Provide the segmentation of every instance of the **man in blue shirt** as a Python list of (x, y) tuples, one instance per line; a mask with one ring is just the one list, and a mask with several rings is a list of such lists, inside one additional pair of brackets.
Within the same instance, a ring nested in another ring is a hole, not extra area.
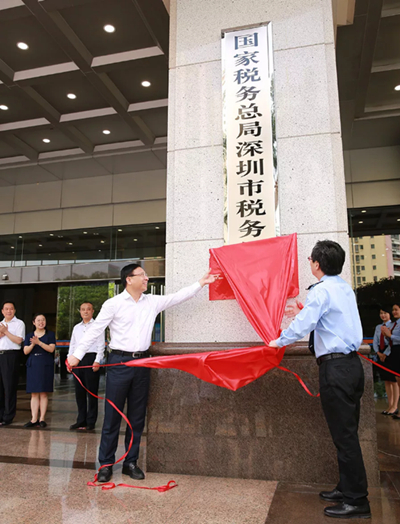
[(358, 429), (360, 410), (360, 400), (364, 390), (364, 373), (357, 351), (362, 342), (362, 328), (354, 293), (350, 286), (338, 276), (341, 272), (345, 259), (345, 253), (341, 246), (332, 240), (318, 241), (309, 257), (311, 273), (320, 281), (311, 287), (304, 308), (300, 309), (299, 304), (290, 308), (296, 317), (278, 339), (269, 343), (270, 347), (282, 347), (301, 339), (310, 332), (310, 350), (315, 354), (319, 368), (320, 395), (323, 411), (334, 443), (337, 449), (340, 479), (336, 488), (329, 492), (321, 492), (320, 497), (325, 500), (340, 503), (323, 509), (326, 516), (338, 518), (370, 518), (371, 514), (368, 500), (367, 479), (358, 437)]

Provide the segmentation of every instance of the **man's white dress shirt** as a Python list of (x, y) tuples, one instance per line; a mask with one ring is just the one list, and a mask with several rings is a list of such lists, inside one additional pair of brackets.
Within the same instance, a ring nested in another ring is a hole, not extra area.
[[(11, 334), (22, 338), (22, 344), (25, 338), (25, 326), (24, 322), (18, 319), (14, 316), (10, 322), (6, 322), (4, 318), (0, 324), (7, 326), (8, 330)], [(0, 338), (0, 351), (9, 350), (18, 350), (21, 348), (21, 344), (17, 344), (11, 341), (6, 335)]]
[[(69, 349), (68, 356), (73, 355), (80, 342), (86, 333), (91, 329), (94, 324), (94, 319), (92, 318), (87, 324), (82, 320), (81, 322), (74, 326), (71, 337)], [(94, 362), (100, 363), (104, 356), (105, 342), (104, 329), (97, 337), (87, 351), (87, 353), (96, 353), (97, 355)]]
[(150, 347), (153, 328), (157, 315), (163, 310), (186, 301), (196, 295), (201, 288), (201, 284), (197, 283), (182, 289), (176, 293), (163, 296), (143, 293), (137, 303), (126, 290), (116, 296), (105, 301), (97, 317), (92, 326), (82, 339), (73, 353), (75, 357), (81, 360), (101, 332), (109, 325), (111, 336), (110, 349), (120, 350), (132, 353), (145, 351)]

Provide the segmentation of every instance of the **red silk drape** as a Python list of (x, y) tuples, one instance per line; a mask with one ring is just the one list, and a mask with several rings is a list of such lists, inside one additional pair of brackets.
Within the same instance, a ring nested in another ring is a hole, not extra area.
[[(210, 249), (210, 263), (214, 273), (219, 273), (223, 278), (210, 286), (210, 300), (229, 297), (232, 292), (252, 326), (266, 344), (278, 337), (287, 298), (298, 295), (297, 236), (293, 235)], [(265, 346), (260, 347), (192, 354), (155, 357), (143, 360), (132, 360), (124, 365), (154, 368), (174, 368), (190, 373), (204, 381), (229, 389), (235, 390), (246, 385), (280, 364), (285, 348), (276, 349)]]

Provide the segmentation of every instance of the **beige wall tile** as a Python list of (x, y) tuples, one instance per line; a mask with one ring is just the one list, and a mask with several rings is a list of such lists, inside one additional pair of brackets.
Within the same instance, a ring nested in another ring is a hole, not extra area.
[(68, 180), (63, 180), (62, 197), (61, 206), (64, 208), (95, 205), (98, 204), (106, 204), (111, 203), (112, 187), (112, 175), (107, 176)]
[(134, 202), (144, 200), (149, 200), (162, 199), (166, 198), (166, 170), (156, 170), (152, 171), (140, 172), (114, 175), (113, 180), (113, 203), (126, 202)]
[(0, 214), (10, 213), (13, 212), (14, 199), (15, 195), (15, 186), (6, 186), (0, 188)]
[(112, 225), (112, 218), (113, 214), (112, 211), (113, 205), (106, 205), (104, 206), (95, 206), (83, 207), (68, 209), (63, 209), (62, 214), (62, 230), (70, 229), (96, 227), (104, 227)]
[(157, 201), (137, 202), (135, 203), (119, 204), (114, 205), (114, 218), (113, 225), (140, 224), (161, 222), (165, 222), (166, 218), (166, 200), (155, 200)]
[(57, 209), (60, 207), (62, 182), (60, 180), (55, 182), (50, 182), (15, 186), (15, 193), (14, 212), (28, 211), (34, 211), (48, 209)]
[(3, 235), (12, 234), (14, 231), (14, 225), (15, 215), (11, 213), (12, 214), (5, 214), (0, 216), (0, 234)]
[(50, 210), (46, 211), (42, 211), (21, 213), (15, 213), (15, 233), (21, 233), (34, 232), (58, 230), (61, 229), (61, 210)]

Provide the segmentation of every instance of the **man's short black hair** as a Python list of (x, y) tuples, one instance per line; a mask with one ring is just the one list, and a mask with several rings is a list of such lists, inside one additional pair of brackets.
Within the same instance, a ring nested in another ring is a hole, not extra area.
[(345, 252), (341, 246), (336, 242), (328, 240), (318, 241), (312, 250), (311, 257), (314, 262), (318, 261), (320, 268), (324, 274), (332, 276), (340, 274), (342, 270), (345, 260)]
[(1, 310), (3, 310), (5, 305), (8, 304), (12, 304), (15, 310), (16, 310), (16, 306), (14, 302), (10, 300), (6, 300), (2, 303), (1, 308)]
[(132, 274), (134, 270), (142, 267), (138, 264), (131, 263), (133, 264), (129, 264), (121, 269), (121, 281), (125, 289), (127, 284), (126, 282), (126, 278)]
[(88, 301), (84, 301), (80, 304), (80, 308), (83, 304), (89, 304), (91, 305), (93, 310), (94, 310), (94, 306), (92, 302)]

